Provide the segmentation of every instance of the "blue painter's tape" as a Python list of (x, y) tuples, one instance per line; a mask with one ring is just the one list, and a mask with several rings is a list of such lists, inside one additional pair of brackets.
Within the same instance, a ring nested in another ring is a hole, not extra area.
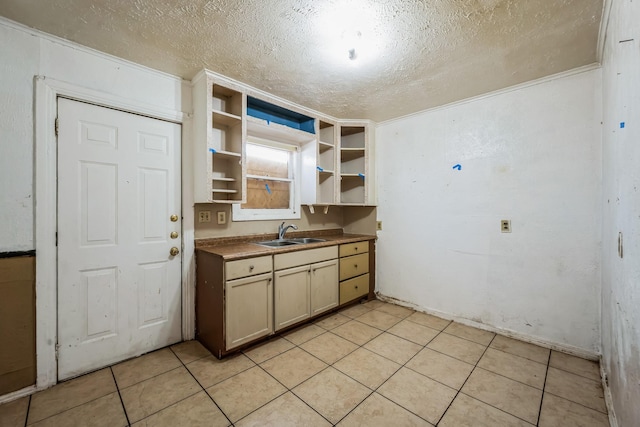
[(363, 180), (365, 179), (365, 175), (361, 173), (358, 173), (358, 176), (362, 178)]
[(265, 187), (268, 193), (271, 194), (271, 192), (270, 188), (268, 184), (265, 184)]
[(324, 170), (322, 167), (318, 166), (317, 165), (317, 170), (321, 172), (325, 171)]
[(216, 150), (212, 148), (209, 148), (209, 150), (210, 152), (215, 154), (216, 152)]
[(269, 124), (270, 126), (270, 120), (267, 119), (266, 121), (268, 126)]
[(625, 122), (621, 122), (620, 124), (620, 128), (625, 128)]
[(453, 169), (461, 170), (461, 165), (459, 164), (455, 164), (457, 165), (453, 166)]

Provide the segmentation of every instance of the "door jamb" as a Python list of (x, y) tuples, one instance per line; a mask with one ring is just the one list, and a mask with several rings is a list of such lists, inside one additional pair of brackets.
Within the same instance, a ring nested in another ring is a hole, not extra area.
[(34, 76), (35, 95), (34, 106), (34, 159), (35, 163), (34, 174), (35, 191), (34, 224), (36, 256), (36, 390), (44, 389), (57, 383), (56, 345), (57, 341), (57, 250), (56, 243), (57, 221), (57, 140), (55, 133), (55, 120), (57, 116), (57, 100), (59, 96), (176, 123), (182, 125), (181, 145), (182, 241), (182, 339), (193, 339), (195, 319), (195, 308), (194, 281), (195, 277), (194, 254), (194, 211), (192, 177), (182, 172), (190, 170), (184, 162), (190, 158), (191, 149), (188, 128), (188, 115), (183, 112), (116, 96), (43, 76)]

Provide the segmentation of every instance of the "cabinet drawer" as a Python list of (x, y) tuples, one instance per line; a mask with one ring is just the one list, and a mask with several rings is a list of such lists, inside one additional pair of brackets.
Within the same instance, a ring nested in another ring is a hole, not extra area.
[(279, 270), (297, 266), (311, 264), (332, 259), (338, 258), (338, 246), (330, 246), (321, 248), (305, 250), (281, 254), (274, 255), (274, 264), (275, 270)]
[(340, 285), (340, 304), (346, 303), (364, 295), (368, 294), (369, 290), (369, 275), (368, 273), (361, 276), (341, 282)]
[(263, 256), (259, 257), (227, 262), (225, 264), (225, 277), (227, 281), (235, 279), (268, 272), (272, 271), (272, 256)]
[(348, 244), (340, 245), (339, 253), (340, 257), (350, 256), (354, 255), (368, 252), (369, 248), (369, 241), (364, 241)]
[(340, 258), (340, 280), (348, 279), (368, 272), (369, 262), (369, 255), (370, 254), (366, 253), (361, 254), (343, 258)]

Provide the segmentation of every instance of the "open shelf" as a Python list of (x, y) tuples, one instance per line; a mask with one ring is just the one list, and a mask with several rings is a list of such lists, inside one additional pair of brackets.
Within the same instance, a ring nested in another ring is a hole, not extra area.
[(212, 119), (214, 125), (221, 126), (227, 126), (225, 127), (233, 126), (241, 124), (242, 118), (238, 116), (221, 111), (212, 111), (213, 116)]
[(211, 108), (213, 112), (227, 115), (233, 117), (241, 118), (242, 114), (243, 95), (241, 92), (216, 84), (212, 84), (212, 101)]

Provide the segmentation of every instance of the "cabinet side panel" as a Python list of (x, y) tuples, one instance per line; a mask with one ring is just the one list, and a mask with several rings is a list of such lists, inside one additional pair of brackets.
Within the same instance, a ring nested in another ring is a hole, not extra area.
[(196, 293), (196, 338), (218, 358), (224, 353), (224, 312), (223, 308), (224, 304), (223, 263), (221, 258), (201, 251), (197, 251), (196, 260), (196, 274), (197, 278)]
[(369, 243), (369, 291), (368, 300), (372, 300), (376, 299), (375, 291), (376, 271), (376, 255), (375, 250), (376, 240), (370, 240)]

